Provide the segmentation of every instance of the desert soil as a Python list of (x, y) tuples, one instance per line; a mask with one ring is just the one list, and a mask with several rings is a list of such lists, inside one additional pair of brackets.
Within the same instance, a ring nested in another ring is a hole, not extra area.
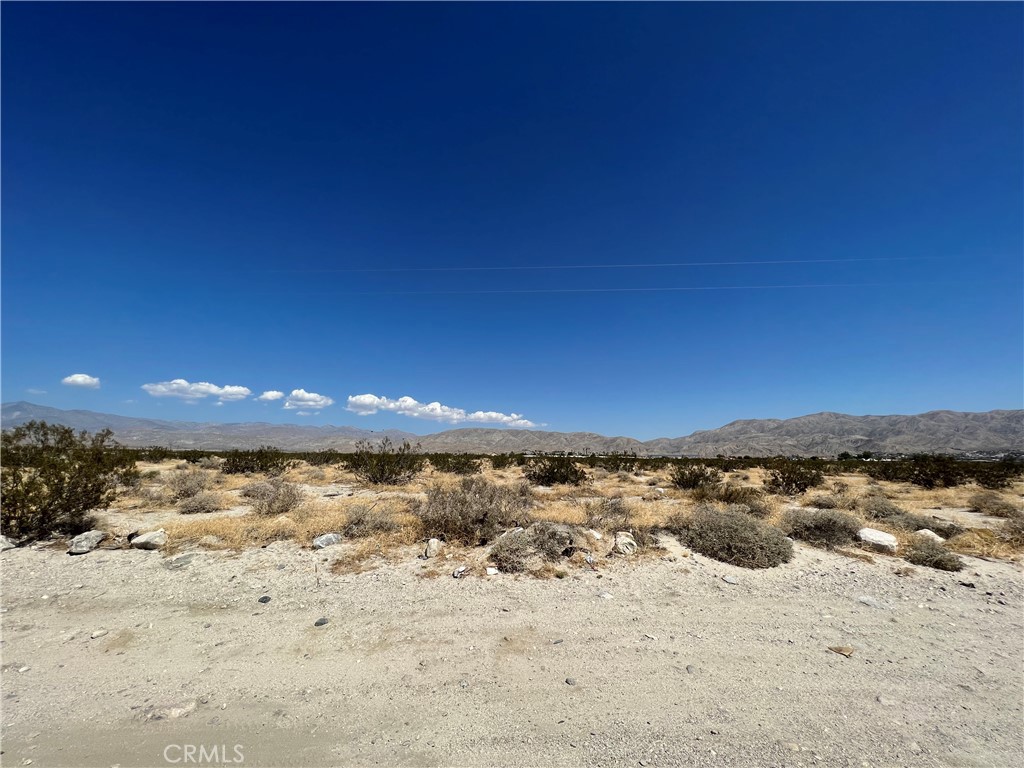
[[(870, 563), (799, 545), (793, 562), (767, 571), (748, 571), (677, 551), (635, 563), (615, 561), (599, 572), (572, 570), (564, 580), (508, 576), (451, 578), (461, 553), (425, 564), (411, 547), (396, 561), (362, 573), (335, 575), (327, 568), (334, 555), (281, 542), (239, 553), (196, 550), (170, 558), (158, 552), (100, 549), (76, 558), (55, 547), (15, 549), (2, 553), (2, 760), (4, 766), (164, 766), (203, 763), (278, 766), (679, 766), (1014, 766), (1024, 764), (1024, 583), (1019, 565), (968, 558), (964, 572), (948, 573), (919, 568), (899, 576), (906, 562), (879, 555)], [(850, 658), (828, 650), (829, 646), (853, 648)]]

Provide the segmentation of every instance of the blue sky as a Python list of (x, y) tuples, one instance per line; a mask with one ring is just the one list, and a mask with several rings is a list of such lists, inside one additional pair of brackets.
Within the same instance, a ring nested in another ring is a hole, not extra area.
[(455, 426), (523, 424), (647, 437), (681, 435), (741, 418), (790, 417), (824, 410), (873, 414), (1022, 407), (1024, 350), (1022, 24), (1021, 4), (520, 4), (514, 5), (4, 4), (2, 8), (2, 399), (173, 419), (351, 424), (424, 433)]

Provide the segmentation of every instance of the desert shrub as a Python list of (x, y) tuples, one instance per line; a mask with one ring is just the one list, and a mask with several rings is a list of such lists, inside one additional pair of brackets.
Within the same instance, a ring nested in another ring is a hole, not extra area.
[(857, 502), (857, 506), (864, 515), (870, 519), (879, 520), (902, 514), (906, 511), (879, 493), (872, 493), (863, 497)]
[(346, 459), (347, 467), (364, 482), (380, 485), (399, 485), (409, 482), (423, 467), (426, 458), (418, 452), (419, 445), (415, 446), (406, 441), (397, 447), (385, 436), (377, 446), (363, 440), (357, 443), (357, 451)]
[(525, 477), (532, 483), (539, 485), (548, 486), (557, 484), (578, 485), (586, 481), (587, 477), (586, 472), (581, 468), (569, 457), (542, 457), (531, 461), (525, 471)]
[(528, 486), (522, 483), (510, 486), (495, 484), (482, 477), (464, 477), (458, 485), (434, 484), (426, 490), (426, 500), (420, 503), (416, 511), (423, 523), (425, 536), (471, 545), (486, 544), (495, 539), (501, 531), (528, 523), (530, 519), (528, 510), (533, 503)]
[(963, 561), (955, 554), (937, 542), (925, 539), (917, 539), (911, 544), (903, 558), (915, 565), (949, 571), (960, 571), (964, 566)]
[(841, 508), (843, 503), (840, 497), (835, 494), (816, 494), (804, 500), (806, 506), (814, 507), (820, 509), (826, 509), (833, 510)]
[(797, 495), (821, 484), (823, 480), (823, 475), (821, 471), (813, 467), (795, 463), (784, 463), (775, 468), (768, 470), (765, 482), (765, 488), (770, 492), (785, 495)]
[(782, 529), (792, 537), (810, 543), (831, 548), (853, 542), (862, 526), (856, 518), (842, 512), (826, 509), (799, 509), (787, 511), (782, 521)]
[(972, 467), (971, 476), (977, 484), (985, 488), (992, 489), (1006, 488), (1024, 475), (1024, 465), (1019, 458), (1006, 458), (998, 462), (975, 462)]
[(252, 510), (257, 514), (263, 516), (273, 516), (285, 514), (297, 507), (303, 499), (303, 494), (299, 487), (292, 483), (275, 478), (265, 484), (271, 488), (255, 499)]
[(1019, 547), (1024, 546), (1024, 514), (1017, 514), (1006, 519), (1003, 523), (998, 533), (999, 537), (1008, 543), (1015, 547)]
[(692, 493), (693, 499), (700, 503), (718, 502), (728, 505), (741, 505), (747, 508), (747, 513), (762, 519), (771, 515), (774, 510), (771, 502), (760, 489), (733, 483), (724, 483), (697, 488)]
[(389, 533), (399, 530), (401, 526), (398, 520), (387, 510), (376, 509), (376, 505), (364, 506), (360, 505), (350, 508), (346, 514), (346, 522), (341, 532), (348, 538), (363, 538), (379, 534)]
[(673, 486), (686, 490), (692, 490), (717, 485), (722, 477), (721, 471), (715, 468), (704, 465), (680, 465), (673, 468), (670, 474), (670, 481)]
[(36, 539), (53, 533), (76, 534), (89, 530), (94, 523), (89, 511), (111, 504), (116, 497), (120, 488), (137, 476), (134, 456), (116, 444), (109, 429), (91, 435), (84, 431), (77, 434), (68, 427), (33, 421), (3, 433), (0, 442), (2, 457), (0, 473), (0, 491), (3, 500), (2, 533), (16, 539)]
[(522, 466), (527, 462), (523, 454), (507, 453), (494, 455), (490, 457), (492, 467), (497, 470), (507, 468), (513, 466)]
[(182, 514), (194, 514), (214, 512), (222, 509), (221, 499), (216, 493), (200, 492), (191, 496), (182, 499), (178, 502), (177, 509)]
[(944, 538), (950, 538), (964, 532), (964, 528), (956, 523), (907, 512), (903, 512), (882, 518), (885, 523), (894, 527), (913, 532), (926, 529), (931, 530)]
[(531, 547), (545, 560), (551, 562), (561, 559), (573, 545), (574, 536), (571, 529), (565, 526), (549, 522), (536, 522), (526, 531)]
[(599, 531), (618, 530), (625, 530), (629, 528), (633, 517), (632, 508), (622, 498), (615, 497), (586, 502), (584, 508), (586, 527)]
[(1021, 505), (1012, 503), (1004, 498), (997, 492), (990, 490), (974, 493), (969, 500), (971, 511), (995, 517), (1008, 518), (1013, 517), (1022, 513)]
[(294, 461), (289, 459), (279, 450), (272, 446), (262, 446), (255, 449), (229, 451), (225, 453), (221, 471), (227, 474), (238, 474), (263, 473), (269, 476), (277, 476), (283, 473), (293, 465)]
[(240, 491), (240, 495), (244, 498), (256, 500), (263, 499), (270, 499), (275, 493), (275, 483), (266, 481), (258, 481), (249, 483), (241, 487)]
[(207, 489), (209, 482), (209, 477), (206, 472), (193, 468), (181, 470), (176, 470), (168, 475), (166, 484), (174, 500), (181, 500), (193, 497)]
[(335, 465), (341, 463), (342, 459), (342, 454), (335, 450), (331, 449), (307, 452), (299, 454), (298, 457), (305, 461), (312, 467), (322, 467)]
[(626, 453), (613, 453), (601, 456), (597, 456), (589, 457), (587, 462), (591, 467), (600, 468), (610, 472), (634, 472), (638, 467), (638, 459), (635, 453)]
[(521, 530), (513, 530), (500, 537), (492, 547), (489, 556), (499, 570), (508, 573), (517, 573), (526, 570), (527, 562), (533, 551), (528, 533)]
[(673, 518), (670, 523), (680, 534), (680, 538), (695, 551), (721, 561), (748, 568), (770, 568), (789, 561), (792, 556), (792, 544), (781, 531), (743, 513), (732, 511), (719, 511), (703, 504), (697, 508), (691, 516)]
[(481, 470), (481, 463), (478, 459), (466, 454), (432, 454), (429, 460), (434, 469), (441, 472), (463, 475), (470, 475), (479, 473)]
[(200, 469), (219, 470), (224, 460), (215, 456), (203, 456), (195, 463)]

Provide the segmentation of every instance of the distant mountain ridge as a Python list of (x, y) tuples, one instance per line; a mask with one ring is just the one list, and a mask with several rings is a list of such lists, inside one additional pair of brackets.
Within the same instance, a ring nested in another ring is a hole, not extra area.
[(787, 419), (737, 420), (723, 427), (674, 438), (659, 438), (644, 442), (628, 437), (611, 437), (585, 432), (566, 433), (534, 430), (459, 428), (421, 436), (398, 430), (371, 431), (349, 426), (317, 426), (261, 423), (218, 423), (175, 421), (135, 418), (83, 410), (65, 410), (23, 402), (0, 405), (0, 420), (4, 430), (36, 419), (91, 431), (109, 428), (123, 445), (134, 447), (156, 446), (216, 450), (273, 445), (284, 450), (352, 450), (359, 440), (377, 441), (386, 436), (397, 442), (404, 440), (420, 444), (424, 451), (490, 453), (530, 451), (562, 451), (584, 453), (635, 452), (639, 455), (673, 455), (712, 457), (719, 454), (760, 456), (789, 455), (832, 456), (844, 451), (886, 453), (945, 452), (954, 453), (1024, 451), (1024, 410), (1000, 410), (978, 413), (936, 411), (915, 415), (857, 416), (827, 412)]

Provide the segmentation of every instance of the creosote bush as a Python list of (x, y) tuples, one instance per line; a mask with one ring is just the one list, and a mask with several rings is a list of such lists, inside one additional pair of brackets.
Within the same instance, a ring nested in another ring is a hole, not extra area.
[(253, 510), (256, 514), (263, 516), (273, 516), (285, 514), (296, 508), (303, 501), (303, 494), (297, 485), (282, 480), (277, 477), (265, 484), (270, 488), (254, 499)]
[(347, 458), (346, 463), (350, 470), (365, 482), (378, 485), (400, 485), (408, 482), (422, 470), (426, 460), (424, 456), (418, 452), (418, 446), (414, 446), (406, 441), (397, 447), (385, 436), (377, 446), (363, 440), (356, 444), (357, 450)]
[(581, 468), (569, 457), (544, 457), (531, 460), (524, 473), (527, 480), (536, 485), (549, 486), (558, 484), (579, 485), (587, 480), (586, 472)]
[(2, 532), (15, 539), (37, 539), (53, 533), (77, 534), (88, 530), (94, 522), (89, 512), (113, 503), (121, 487), (129, 485), (138, 475), (134, 456), (117, 445), (108, 429), (92, 435), (84, 431), (77, 434), (68, 427), (33, 421), (2, 433), (2, 457), (0, 473), (0, 491), (3, 503)]
[(721, 561), (748, 568), (770, 568), (789, 561), (792, 556), (792, 544), (781, 531), (748, 515), (734, 511), (720, 511), (707, 505), (700, 505), (689, 518), (677, 517), (669, 524), (679, 533), (681, 540), (697, 552)]
[(991, 489), (974, 493), (969, 500), (971, 511), (995, 517), (1008, 518), (1022, 514), (1023, 510), (1021, 505), (1010, 502)]
[(416, 511), (423, 523), (425, 536), (470, 545), (486, 544), (493, 540), (504, 530), (528, 524), (530, 520), (529, 510), (532, 505), (532, 497), (527, 484), (499, 485), (477, 476), (464, 478), (456, 485), (436, 484), (427, 488), (425, 501), (420, 503)]
[(179, 501), (193, 497), (207, 489), (209, 482), (209, 476), (203, 470), (192, 468), (176, 470), (169, 474), (167, 480), (167, 486), (171, 493), (173, 499)]
[(478, 474), (481, 470), (481, 461), (467, 454), (431, 454), (429, 458), (431, 464), (436, 471), (462, 475)]
[(775, 468), (768, 470), (764, 486), (770, 492), (785, 495), (796, 495), (818, 486), (823, 482), (823, 475), (821, 471), (815, 468), (791, 462), (779, 465)]
[(787, 512), (783, 518), (782, 529), (792, 537), (813, 544), (830, 548), (851, 543), (856, 540), (857, 534), (862, 526), (856, 518), (838, 511), (827, 509), (800, 509)]
[(949, 571), (960, 571), (964, 566), (963, 561), (955, 554), (937, 542), (924, 539), (919, 539), (914, 541), (904, 555), (905, 559), (915, 565)]
[(722, 480), (722, 473), (719, 469), (703, 465), (680, 465), (674, 467), (670, 474), (670, 481), (672, 485), (680, 489), (691, 490), (717, 485)]
[(272, 446), (262, 446), (256, 449), (244, 450), (233, 450), (225, 453), (221, 471), (226, 474), (238, 474), (263, 473), (273, 477), (282, 474), (293, 465), (294, 461), (289, 459), (279, 450)]

